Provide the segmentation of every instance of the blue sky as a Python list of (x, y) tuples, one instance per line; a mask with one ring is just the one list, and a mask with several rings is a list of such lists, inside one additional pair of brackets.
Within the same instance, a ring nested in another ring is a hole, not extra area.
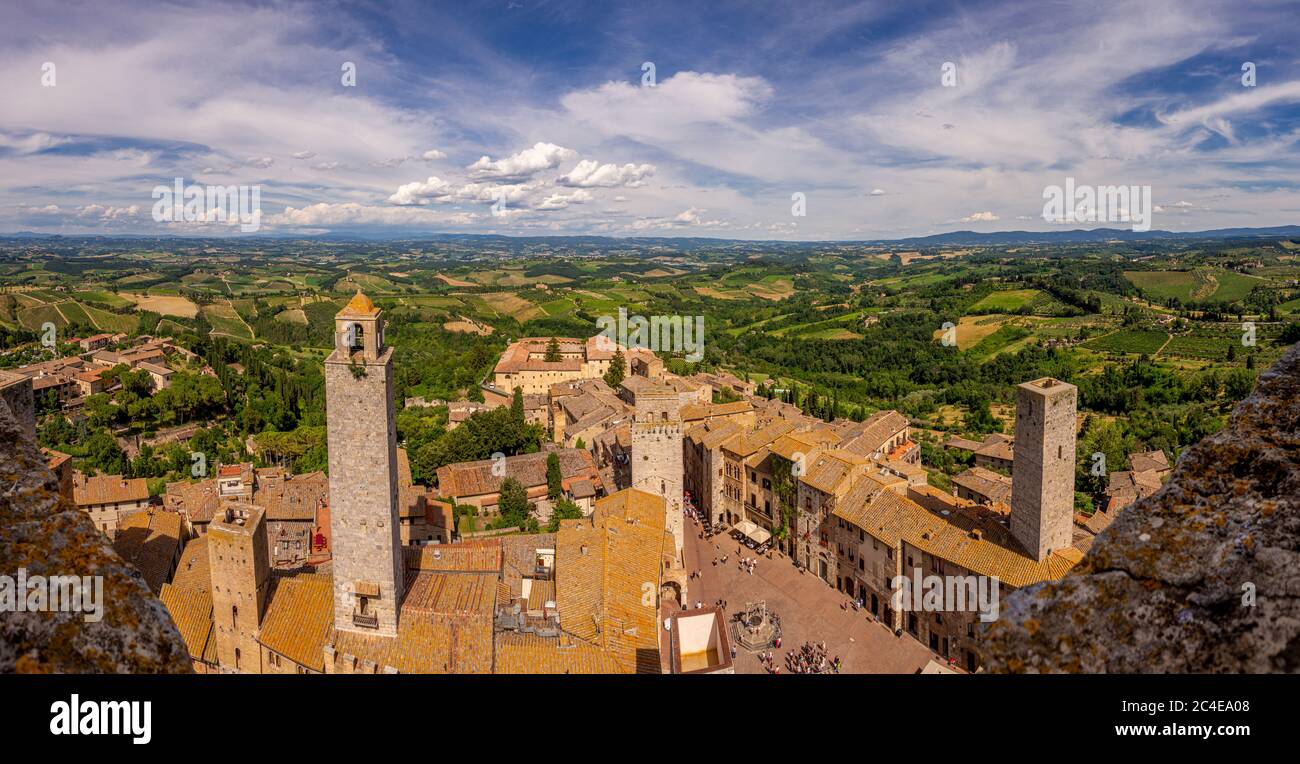
[[(1294, 43), (1300, 4), (1204, 2), (1078, 3), (504, 2), (247, 4), (73, 3), (56, 14), (35, 3), (0, 8), (0, 231), (248, 236), (330, 232), (405, 235), (436, 232), (690, 236), (796, 240), (894, 238), (953, 230), (1049, 230), (1062, 224), (1042, 219), (1043, 190), (1072, 176), (1077, 184), (1151, 186), (1154, 228), (1182, 230), (1300, 223), (1300, 51)], [(153, 189), (178, 177), (188, 184), (258, 186), (263, 216), (256, 234), (222, 222), (155, 222)], [(356, 64), (356, 87), (341, 83), (344, 62)], [(945, 63), (956, 70), (955, 87), (942, 85)], [(1245, 62), (1254, 64), (1255, 86), (1241, 81)], [(643, 84), (644, 63), (654, 63), (654, 86)], [(802, 194), (804, 215), (792, 214), (794, 194)]]

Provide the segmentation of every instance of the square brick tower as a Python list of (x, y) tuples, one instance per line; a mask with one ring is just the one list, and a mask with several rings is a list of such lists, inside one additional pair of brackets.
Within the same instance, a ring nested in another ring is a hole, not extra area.
[(327, 429), (335, 617), (335, 629), (389, 636), (396, 634), (404, 583), (399, 520), (396, 439), (392, 370), (392, 349), (385, 347), (381, 311), (360, 291), (336, 317), (335, 349), (325, 362)]
[(1017, 391), (1011, 510), (1011, 533), (1032, 556), (1041, 561), (1053, 551), (1071, 547), (1075, 475), (1076, 424), (1077, 387), (1048, 377), (1017, 385)]
[(680, 396), (676, 389), (664, 384), (638, 389), (635, 398), (634, 420), (631, 424), (632, 487), (665, 497), (667, 511), (666, 526), (673, 534), (677, 556), (681, 556), (684, 541), (683, 504), (683, 440), (680, 413)]
[(232, 502), (224, 505), (218, 510), (209, 526), (207, 541), (212, 588), (212, 614), (218, 662), (222, 672), (261, 673), (260, 622), (266, 607), (270, 576), (267, 535), (263, 509), (249, 504)]

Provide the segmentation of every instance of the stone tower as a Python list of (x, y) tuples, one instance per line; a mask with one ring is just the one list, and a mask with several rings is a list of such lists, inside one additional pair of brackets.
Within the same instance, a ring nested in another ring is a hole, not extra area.
[(1017, 392), (1012, 491), (1011, 533), (1031, 555), (1041, 562), (1053, 551), (1071, 547), (1074, 498), (1077, 387), (1049, 377), (1017, 385)]
[(667, 527), (673, 534), (677, 555), (680, 560), (684, 541), (682, 506), (683, 494), (683, 443), (679, 394), (676, 389), (662, 384), (638, 389), (635, 395), (634, 419), (631, 425), (632, 487), (662, 496), (666, 499)]
[(224, 672), (261, 673), (260, 623), (266, 607), (270, 575), (267, 535), (263, 509), (249, 504), (232, 502), (224, 505), (217, 511), (206, 535), (211, 576), (213, 609), (212, 614), (218, 662)]
[(396, 440), (392, 370), (392, 349), (385, 346), (381, 311), (360, 291), (336, 317), (335, 349), (325, 362), (327, 424), (335, 618), (335, 629), (378, 635), (395, 636), (404, 583), (399, 521)]

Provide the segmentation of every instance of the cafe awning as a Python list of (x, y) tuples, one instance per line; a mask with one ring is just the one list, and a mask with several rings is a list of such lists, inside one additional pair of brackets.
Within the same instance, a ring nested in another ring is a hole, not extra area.
[(749, 539), (757, 544), (763, 544), (771, 539), (771, 534), (766, 530), (758, 526), (754, 522), (747, 520), (743, 520), (735, 525), (734, 529)]

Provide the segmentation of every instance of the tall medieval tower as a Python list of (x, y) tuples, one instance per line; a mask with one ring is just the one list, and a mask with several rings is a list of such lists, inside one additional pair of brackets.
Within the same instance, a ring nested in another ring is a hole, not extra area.
[(252, 505), (234, 502), (223, 505), (217, 512), (206, 535), (212, 588), (212, 615), (218, 663), (222, 672), (261, 673), (260, 625), (267, 603), (270, 575), (268, 543), (263, 509)]
[(1041, 561), (1053, 551), (1071, 547), (1075, 475), (1077, 387), (1051, 378), (1044, 378), (1018, 385), (1017, 392), (1011, 510), (1011, 533), (1034, 558)]
[(680, 414), (680, 396), (676, 389), (662, 384), (638, 390), (635, 397), (634, 419), (631, 424), (632, 474), (631, 487), (663, 496), (666, 501), (666, 526), (673, 534), (677, 557), (681, 557), (684, 542), (683, 503), (683, 441)]
[(335, 349), (325, 362), (327, 424), (335, 618), (335, 629), (390, 636), (396, 634), (404, 583), (399, 523), (396, 439), (392, 371), (392, 349), (385, 347), (381, 311), (360, 291), (336, 317)]

